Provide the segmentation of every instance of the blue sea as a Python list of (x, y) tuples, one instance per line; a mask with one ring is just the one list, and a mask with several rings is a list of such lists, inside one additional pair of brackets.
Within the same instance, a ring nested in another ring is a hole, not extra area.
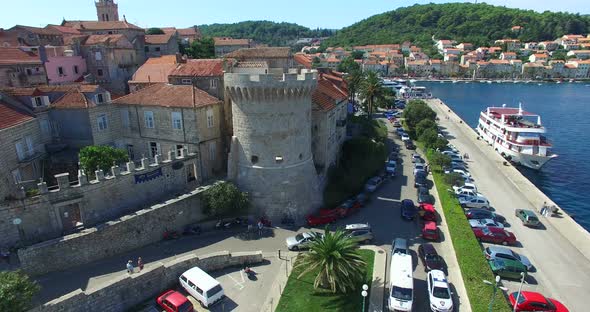
[(476, 127), (479, 113), (489, 106), (501, 106), (503, 103), (516, 108), (520, 102), (525, 110), (541, 115), (542, 121), (547, 129), (547, 136), (553, 145), (552, 151), (560, 156), (548, 162), (540, 171), (531, 170), (527, 168), (519, 168), (521, 172), (563, 209), (573, 216), (576, 221), (586, 229), (590, 230), (590, 83), (544, 83), (540, 85), (536, 83), (495, 83), (490, 84), (477, 82), (463, 83), (418, 82), (417, 84), (428, 87), (433, 95), (441, 99), (472, 127)]

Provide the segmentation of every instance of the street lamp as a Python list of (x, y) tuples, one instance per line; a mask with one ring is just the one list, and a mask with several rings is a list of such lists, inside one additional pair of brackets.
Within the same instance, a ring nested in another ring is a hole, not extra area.
[(521, 272), (521, 281), (517, 295), (515, 299), (514, 305), (513, 308), (513, 312), (516, 312), (517, 305), (520, 297), (523, 285), (525, 281), (525, 278), (526, 276), (524, 272)]
[(362, 289), (363, 289), (361, 293), (362, 297), (363, 297), (363, 301), (362, 312), (366, 311), (365, 310), (365, 308), (366, 298), (368, 294), (367, 289), (368, 291), (368, 285), (364, 284), (363, 283)]
[(499, 284), (501, 280), (500, 276), (497, 275), (495, 278), (495, 283), (493, 283), (487, 280), (483, 280), (484, 283), (490, 285), (492, 285), (494, 288), (492, 297), (490, 301), (489, 308), (489, 312), (492, 312), (493, 305), (497, 291), (498, 287), (499, 288), (504, 291), (505, 291), (509, 290), (505, 287), (499, 286)]

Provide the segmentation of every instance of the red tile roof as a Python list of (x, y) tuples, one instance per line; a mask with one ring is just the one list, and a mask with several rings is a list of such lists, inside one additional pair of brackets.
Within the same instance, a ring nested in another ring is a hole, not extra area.
[(77, 89), (73, 89), (66, 93), (60, 98), (58, 100), (51, 104), (51, 107), (57, 109), (83, 109), (87, 108), (96, 107), (94, 101), (87, 99), (83, 92)]
[(34, 87), (19, 88), (17, 87), (12, 87), (10, 88), (6, 88), (0, 89), (0, 91), (1, 91), (15, 97), (20, 96), (38, 96), (42, 94), (43, 93), (36, 88)]
[(246, 45), (246, 46), (250, 45), (251, 41), (250, 39), (236, 39), (224, 37), (214, 37), (214, 42), (215, 46), (223, 46), (242, 45)]
[(218, 76), (223, 76), (224, 67), (223, 65), (224, 63), (222, 59), (189, 59), (186, 63), (182, 63), (177, 66), (170, 74), (170, 76), (192, 76), (190, 77), (199, 76), (205, 77)]
[(72, 27), (81, 31), (88, 30), (100, 30), (121, 29), (129, 29), (144, 30), (137, 26), (132, 24), (125, 21), (66, 21), (60, 26), (65, 26)]
[(163, 84), (155, 84), (130, 94), (117, 99), (112, 102), (113, 104), (126, 105), (154, 106), (187, 108), (200, 107), (221, 103), (221, 101), (202, 90), (190, 85), (174, 85), (162, 83)]
[(176, 55), (162, 55), (164, 56), (156, 57), (152, 57), (148, 58), (144, 64), (177, 64), (177, 60)]
[(0, 65), (28, 64), (42, 64), (39, 55), (32, 52), (27, 52), (23, 51), (18, 48), (0, 48)]
[(72, 27), (63, 26), (57, 25), (48, 25), (44, 28), (48, 29), (52, 29), (57, 31), (62, 34), (67, 35), (78, 35), (82, 34), (76, 29)]
[(42, 35), (50, 35), (57, 36), (61, 35), (61, 32), (57, 31), (56, 29), (48, 28), (43, 28), (28, 26), (21, 25), (17, 25), (13, 27), (9, 30), (12, 30), (16, 28), (23, 29), (35, 34)]
[(335, 108), (336, 106), (334, 102), (334, 100), (324, 93), (323, 93), (316, 88), (316, 89), (312, 94), (312, 103), (318, 105), (319, 109), (323, 111), (329, 111)]
[(6, 129), (23, 123), (34, 119), (34, 116), (28, 113), (18, 109), (0, 99), (0, 130)]
[(169, 34), (153, 35), (145, 35), (145, 44), (160, 44), (158, 45), (164, 44), (168, 44), (168, 43), (172, 38), (172, 33), (167, 33)]
[(245, 48), (234, 51), (224, 56), (228, 58), (245, 59), (250, 59), (281, 58), (287, 58), (292, 56), (291, 51), (289, 47), (263, 47), (261, 48)]
[(181, 28), (177, 29), (179, 36), (200, 36), (200, 33), (196, 27), (190, 27), (188, 28)]
[(120, 34), (108, 34), (106, 35), (89, 35), (84, 44), (85, 45), (106, 45), (117, 46), (121, 47), (134, 48), (129, 42), (124, 35)]
[(294, 61), (308, 69), (311, 69), (312, 67), (312, 61), (307, 55), (299, 53), (298, 53), (294, 55)]
[(177, 64), (173, 63), (155, 63), (151, 64), (145, 63), (135, 72), (130, 82), (131, 83), (168, 83), (168, 77), (172, 71), (176, 69)]

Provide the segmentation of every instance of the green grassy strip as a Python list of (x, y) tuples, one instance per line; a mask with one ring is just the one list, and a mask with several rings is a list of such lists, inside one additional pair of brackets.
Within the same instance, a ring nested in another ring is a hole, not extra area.
[[(489, 311), (489, 303), (493, 293), (493, 288), (489, 285), (483, 283), (483, 280), (494, 281), (494, 276), (485, 258), (480, 244), (475, 237), (460, 205), (456, 197), (449, 193), (447, 189), (452, 189), (451, 186), (445, 183), (443, 177), (444, 173), (440, 170), (433, 168), (432, 173), (433, 179), (439, 195), (440, 201), (439, 206), (442, 206), (457, 258), (471, 306), (472, 311), (477, 312)], [(498, 311), (507, 312), (511, 310), (499, 289), (492, 311)], [(418, 143), (419, 147), (424, 151), (422, 143)], [(427, 160), (431, 154), (430, 151), (426, 153)]]
[[(314, 289), (313, 284), (318, 271), (314, 271), (310, 272), (298, 279), (298, 275), (302, 272), (302, 268), (296, 268), (290, 275), (279, 302), (276, 311), (279, 312), (298, 312), (303, 311), (307, 312), (320, 311), (361, 311), (363, 303), (361, 293), (362, 283), (357, 289), (350, 293), (346, 294), (335, 294), (323, 289)], [(374, 251), (361, 249), (358, 251), (366, 263), (366, 269), (365, 282), (369, 287), (369, 292), (372, 280), (372, 276), (374, 263)], [(369, 301), (370, 294), (368, 295), (365, 309), (367, 309)]]

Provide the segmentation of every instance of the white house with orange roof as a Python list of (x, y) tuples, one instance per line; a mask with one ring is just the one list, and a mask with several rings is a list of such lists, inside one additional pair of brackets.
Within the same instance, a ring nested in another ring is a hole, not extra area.
[(536, 53), (529, 56), (529, 61), (534, 63), (536, 62), (540, 62), (544, 63), (548, 61), (548, 55), (544, 53)]
[(444, 40), (438, 40), (435, 45), (440, 53), (442, 53), (444, 49), (448, 48), (452, 48), (453, 44), (453, 41), (451, 40), (446, 40), (442, 39)]
[(578, 59), (586, 59), (590, 58), (590, 50), (575, 50), (567, 52), (567, 56), (569, 56), (574, 57)]
[(457, 45), (456, 44), (456, 48), (462, 51), (469, 51), (473, 50), (473, 44), (464, 42), (465, 43), (461, 43)]
[(503, 60), (513, 60), (517, 58), (517, 56), (515, 52), (504, 52), (500, 54), (500, 59)]
[(559, 47), (559, 43), (552, 41), (542, 41), (544, 42), (539, 42), (538, 47), (545, 50), (551, 51), (555, 50)]

